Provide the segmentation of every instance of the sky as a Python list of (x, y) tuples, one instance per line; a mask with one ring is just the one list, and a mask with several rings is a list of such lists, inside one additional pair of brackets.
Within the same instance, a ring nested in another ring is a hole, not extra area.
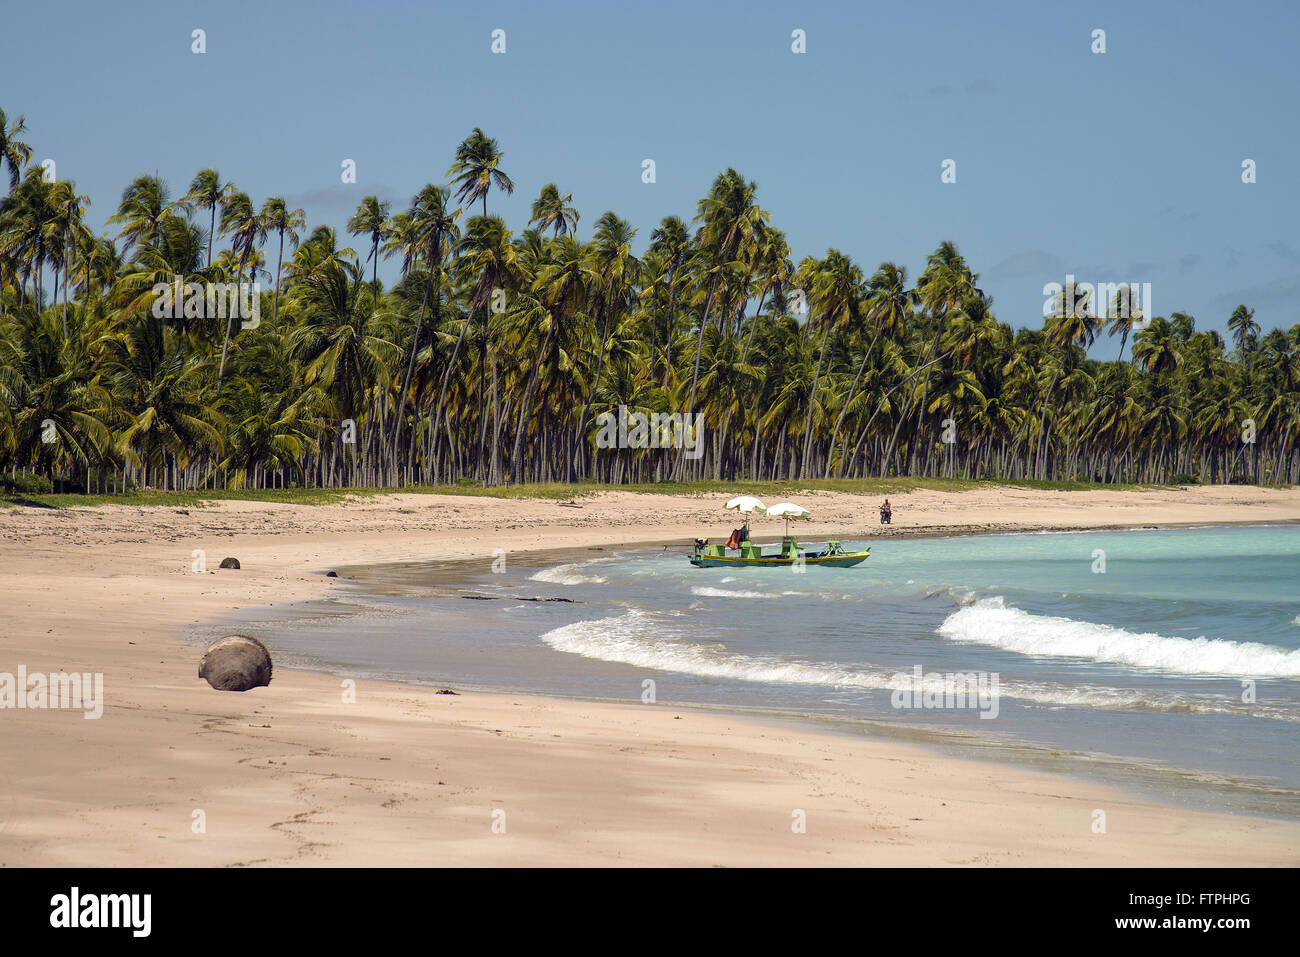
[[(1150, 282), (1153, 313), (1190, 312), (1201, 329), (1223, 329), (1234, 306), (1246, 303), (1265, 330), (1300, 323), (1300, 129), (1295, 110), (1300, 77), (1300, 5), (1293, 2), (953, 3), (600, 2), (498, 3), (195, 0), (117, 3), (50, 1), (9, 6), (0, 20), (0, 109), (26, 117), (34, 161), (55, 160), (55, 173), (92, 198), (87, 223), (99, 233), (133, 177), (157, 171), (179, 197), (197, 170), (213, 166), (259, 203), (274, 194), (305, 210), (309, 225), (343, 226), (364, 195), (378, 195), (399, 212), (424, 183), (444, 184), (457, 144), (477, 126), (499, 142), (515, 193), (489, 195), (488, 207), (518, 233), (541, 186), (552, 181), (574, 196), (584, 240), (607, 209), (636, 225), (638, 254), (665, 215), (690, 218), (715, 177), (730, 166), (758, 184), (757, 201), (785, 233), (795, 261), (839, 248), (870, 274), (883, 261), (899, 262), (913, 279), (940, 241), (954, 241), (994, 301), (994, 314), (1014, 327), (1041, 326), (1046, 283)], [(1099, 342), (1093, 354), (1119, 353), (1118, 338)], [(380, 263), (380, 278), (396, 279), (399, 260)], [(356, 163), (356, 183), (341, 182), (342, 163)], [(505, 53), (492, 52), (494, 30), (504, 30)], [(645, 159), (655, 161), (655, 182), (642, 182)], [(804, 31), (806, 53), (793, 52), (794, 30)], [(942, 182), (945, 159), (955, 162), (955, 182)], [(1255, 183), (1242, 182), (1245, 160), (1254, 160)], [(206, 53), (194, 53), (194, 30), (203, 30)]]

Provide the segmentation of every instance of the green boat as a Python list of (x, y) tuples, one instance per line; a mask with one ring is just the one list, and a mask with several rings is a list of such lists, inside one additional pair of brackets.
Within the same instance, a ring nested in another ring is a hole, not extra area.
[(689, 562), (696, 567), (733, 567), (742, 566), (777, 567), (799, 565), (823, 565), (839, 567), (849, 567), (858, 565), (869, 557), (870, 551), (845, 552), (839, 541), (828, 541), (823, 551), (805, 550), (789, 535), (783, 537), (780, 547), (768, 546), (773, 550), (764, 552), (764, 546), (744, 541), (738, 549), (729, 549), (723, 544), (711, 544), (697, 539)]

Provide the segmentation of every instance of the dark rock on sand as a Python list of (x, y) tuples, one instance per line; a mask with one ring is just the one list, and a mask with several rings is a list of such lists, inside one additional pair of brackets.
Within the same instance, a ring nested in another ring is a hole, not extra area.
[(227, 557), (222, 560), (219, 566), (222, 569), (240, 569), (241, 567), (239, 560), (233, 557)]
[(256, 687), (269, 685), (272, 675), (272, 663), (268, 649), (257, 639), (240, 635), (231, 635), (217, 641), (206, 649), (200, 663), (198, 674), (208, 682), (214, 689), (222, 691), (246, 691)]
[(498, 600), (500, 596), (472, 595), (463, 595), (462, 598), (469, 600)]
[(450, 689), (440, 689), (435, 693), (441, 695), (454, 695), (458, 696), (460, 694)]
[(326, 573), (326, 577), (337, 578), (338, 574), (336, 571), (332, 570)]

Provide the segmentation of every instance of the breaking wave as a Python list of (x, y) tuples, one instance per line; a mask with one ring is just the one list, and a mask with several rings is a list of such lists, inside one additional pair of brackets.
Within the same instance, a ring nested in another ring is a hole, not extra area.
[(1163, 636), (1155, 633), (1135, 633), (1116, 627), (1066, 618), (1035, 615), (1005, 604), (1001, 596), (981, 600), (952, 613), (937, 630), (952, 641), (980, 644), (1031, 656), (1066, 657), (1155, 669), (1179, 674), (1254, 677), (1300, 678), (1300, 651), (1290, 651), (1259, 643), (1200, 637), (1193, 639)]
[[(847, 668), (832, 662), (793, 661), (773, 656), (748, 655), (731, 652), (721, 643), (707, 644), (690, 639), (662, 615), (634, 609), (613, 617), (575, 622), (546, 632), (540, 639), (555, 650), (603, 661), (706, 677), (765, 683), (788, 683), (870, 691), (911, 691), (941, 695), (958, 694), (969, 687), (959, 675), (923, 672), (919, 680), (913, 670)], [(1051, 708), (1072, 707), (1238, 715), (1297, 721), (1297, 716), (1284, 709), (1259, 705), (1246, 707), (1231, 698), (1217, 695), (1151, 691), (1093, 686), (1072, 686), (1048, 682), (999, 681), (996, 690), (1000, 696)]]
[(701, 597), (734, 598), (778, 598), (789, 595), (802, 594), (797, 592), (789, 591), (779, 593), (724, 589), (705, 586), (692, 586), (690, 590), (692, 594)]
[(606, 578), (598, 575), (586, 574), (578, 570), (592, 563), (573, 563), (540, 570), (530, 576), (530, 580), (563, 585), (600, 584), (607, 582)]

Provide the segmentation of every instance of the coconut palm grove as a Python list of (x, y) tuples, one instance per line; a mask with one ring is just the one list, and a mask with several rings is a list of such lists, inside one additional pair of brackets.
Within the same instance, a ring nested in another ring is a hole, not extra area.
[[(0, 114), (0, 167), (9, 189), (0, 204), (0, 468), (10, 487), (108, 493), (137, 489), (406, 487), (415, 484), (815, 479), (906, 476), (1125, 483), (1294, 483), (1300, 476), (1300, 325), (1264, 332), (1245, 303), (1227, 317), (1228, 339), (1182, 312), (1153, 317), (1062, 294), (1063, 308), (1001, 321), (955, 242), (940, 240), (918, 276), (889, 261), (873, 267), (836, 248), (796, 261), (754, 184), (733, 168), (720, 172), (695, 207), (651, 225), (581, 211), (568, 190), (550, 183), (536, 196), (528, 222), (509, 224), (491, 211), (493, 197), (514, 190), (503, 148), (477, 128), (459, 144), (442, 182), (424, 185), (401, 210), (370, 195), (361, 199), (343, 237), (275, 196), (257, 201), (216, 169), (198, 169), (188, 181), (144, 173), (125, 185), (106, 235), (95, 236), (82, 221), (92, 200), (33, 162), (25, 121)], [(658, 442), (599, 448), (600, 417), (623, 407), (630, 413), (698, 413), (700, 456)], [(256, 282), (255, 321), (187, 291)], [(378, 278), (379, 261), (400, 261), (400, 280), (387, 289)], [(649, 229), (646, 254), (633, 255), (634, 236)]]

